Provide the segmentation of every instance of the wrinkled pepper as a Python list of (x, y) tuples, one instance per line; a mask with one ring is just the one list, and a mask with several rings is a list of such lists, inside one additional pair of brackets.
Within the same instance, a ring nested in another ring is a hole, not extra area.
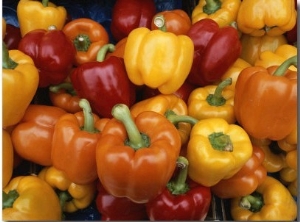
[(211, 19), (217, 22), (220, 27), (228, 26), (235, 22), (237, 17), (238, 12), (241, 2), (241, 0), (199, 0), (198, 3), (193, 10), (191, 15), (192, 21), (193, 24), (202, 19), (207, 18)]
[(171, 178), (176, 166), (176, 162), (179, 155), (181, 144), (181, 139), (177, 129), (166, 117), (153, 111), (146, 111), (142, 112), (135, 118), (133, 118), (128, 107), (123, 104), (116, 104), (112, 110), (113, 118), (107, 123), (97, 144), (96, 155), (98, 176), (101, 183), (108, 193), (117, 197), (127, 197), (132, 201), (138, 203), (145, 203), (154, 198), (162, 191)]
[(22, 118), (26, 110), (33, 98), (37, 90), (39, 81), (39, 77), (38, 70), (30, 56), (26, 55), (22, 51), (18, 50), (8, 50), (5, 44), (2, 44), (2, 96), (3, 94), (2, 101), (2, 126), (3, 128), (17, 124)]
[(180, 88), (186, 79), (190, 71), (192, 65), (194, 48), (192, 40), (187, 35), (176, 35), (170, 32), (166, 32), (159, 30), (150, 30), (147, 28), (142, 27), (135, 29), (129, 34), (125, 48), (124, 55), (124, 59), (125, 65), (129, 79), (136, 85), (145, 85), (151, 88), (157, 88), (162, 94), (171, 94)]
[(46, 105), (31, 104), (28, 107), (23, 117), (20, 121), (14, 128), (12, 131), (11, 136), (15, 151), (22, 159), (27, 160), (42, 166), (48, 166), (52, 165), (51, 155), (52, 145), (52, 140), (54, 131), (54, 127), (60, 117), (67, 113), (67, 112), (60, 108), (54, 106)]
[(243, 0), (240, 5), (237, 16), (237, 25), (239, 30), (244, 33), (254, 36), (261, 36), (265, 35), (276, 36), (281, 35), (293, 28), (296, 22), (297, 16), (297, 12), (295, 8), (295, 1), (293, 0)]
[(60, 221), (62, 218), (62, 213), (59, 200), (54, 190), (51, 186), (41, 179), (36, 176), (33, 176), (18, 176), (13, 178), (9, 183), (3, 190), (2, 197), (2, 220), (9, 221), (40, 220), (38, 221), (47, 220)]
[(294, 65), (297, 66), (297, 55), (287, 60), (279, 66), (273, 66), (266, 68), (257, 66), (245, 68), (240, 74), (237, 80), (236, 84), (234, 102), (234, 110), (237, 121), (245, 130), (249, 135), (255, 138), (260, 139), (280, 140), (287, 136), (294, 128), (294, 124), (297, 119), (297, 72), (289, 70), (290, 65)]
[(9, 132), (4, 129), (2, 129), (2, 189), (9, 183), (13, 175), (13, 171), (14, 153), (14, 149), (11, 138)]
[(81, 185), (91, 183), (97, 179), (97, 172), (95, 155), (97, 143), (101, 135), (103, 128), (110, 119), (104, 118), (99, 118), (96, 114), (92, 113), (89, 102), (85, 99), (80, 99), (79, 105), (83, 110), (74, 114), (68, 113), (60, 117), (56, 123), (54, 129), (52, 143), (51, 158), (53, 166), (59, 170), (63, 171), (72, 182)]
[(193, 127), (190, 134), (190, 139), (187, 148), (187, 158), (189, 161), (189, 177), (196, 182), (205, 186), (209, 186), (210, 187), (216, 184), (223, 179), (228, 179), (238, 172), (251, 157), (253, 150), (249, 136), (243, 128), (235, 124), (230, 124), (225, 120), (221, 118), (210, 118), (208, 119), (199, 120)]
[(259, 185), (254, 193), (243, 197), (239, 197), (231, 199), (231, 208), (230, 210), (232, 218), (239, 221), (243, 220), (256, 221), (270, 221), (274, 220), (279, 221), (292, 221), (296, 219), (297, 215), (297, 206), (296, 202), (291, 195), (286, 187), (279, 181), (273, 177), (267, 176), (263, 183)]
[(78, 18), (69, 22), (64, 26), (62, 30), (66, 35), (73, 43), (76, 49), (75, 64), (77, 66), (87, 62), (96, 61), (98, 51), (101, 47), (109, 42), (109, 37), (107, 32), (105, 28), (99, 23), (89, 18)]
[(43, 29), (47, 30), (51, 26), (55, 26), (56, 30), (61, 30), (65, 24), (67, 17), (67, 13), (66, 9), (62, 6), (57, 6), (47, 0), (42, 0), (42, 2), (38, 1), (30, 0), (19, 0), (17, 7), (17, 15), (19, 23), (21, 33), (22, 37), (29, 32), (36, 29)]
[(63, 212), (72, 213), (85, 208), (89, 206), (94, 199), (96, 195), (96, 181), (87, 184), (81, 185), (75, 183), (69, 180), (67, 176), (64, 172), (59, 170), (53, 166), (48, 166), (50, 167), (45, 167), (38, 173), (38, 177), (43, 180), (51, 186), (56, 192), (59, 198), (61, 207)]

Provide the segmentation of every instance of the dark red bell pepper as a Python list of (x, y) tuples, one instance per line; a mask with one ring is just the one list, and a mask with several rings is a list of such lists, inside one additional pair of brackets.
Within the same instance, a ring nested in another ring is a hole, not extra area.
[(188, 160), (184, 157), (178, 157), (178, 163), (179, 171), (177, 175), (168, 184), (161, 194), (160, 194), (155, 198), (146, 203), (146, 208), (148, 216), (150, 220), (169, 220), (167, 221), (176, 220), (199, 220), (203, 221), (206, 217), (210, 206), (211, 200), (211, 193), (210, 188), (201, 185), (187, 178), (188, 170)]
[(153, 17), (156, 13), (156, 8), (154, 0), (117, 0), (113, 7), (111, 25), (110, 29), (113, 37), (116, 41), (118, 41), (128, 36), (129, 33), (134, 29), (140, 27), (144, 27), (151, 28), (151, 24)]
[(147, 220), (148, 218), (146, 211), (146, 207), (145, 204), (141, 204), (133, 202), (129, 199), (125, 197), (116, 197), (108, 193), (101, 184), (100, 182), (99, 182), (97, 187), (98, 191), (96, 198), (96, 206), (98, 210), (101, 214), (101, 220), (105, 221), (112, 220), (126, 221), (129, 220)]
[[(294, 28), (286, 32), (285, 32), (284, 36), (285, 35), (287, 40), (289, 44), (296, 46), (297, 46), (297, 28), (298, 20), (297, 18), (295, 26), (293, 27)], [(295, 1), (295, 8), (297, 11), (298, 3), (297, 5), (297, 0), (293, 0)]]
[(136, 96), (134, 84), (129, 79), (125, 67), (123, 58), (112, 56), (106, 59), (104, 59), (108, 50), (113, 52), (114, 45), (108, 44), (100, 48), (97, 57), (97, 61), (84, 63), (74, 69), (74, 70), (71, 74), (70, 78), (77, 95), (81, 98), (86, 98), (90, 102), (93, 112), (102, 117), (111, 118), (111, 111), (114, 105), (118, 103), (123, 103), (130, 107), (135, 101)]
[(34, 61), (35, 65), (39, 70), (39, 87), (46, 87), (53, 84), (55, 85), (63, 82), (69, 74), (74, 62), (76, 51), (75, 47), (69, 38), (65, 35), (63, 31), (54, 29), (52, 30), (37, 29), (29, 32), (21, 39), (19, 45), (18, 49), (31, 57)]
[(18, 49), (18, 46), (20, 41), (22, 37), (21, 36), (20, 28), (10, 24), (6, 24), (6, 32), (5, 36), (3, 40), (9, 50), (16, 49)]
[(214, 20), (206, 18), (194, 23), (190, 29), (187, 34), (192, 40), (194, 44), (194, 55), (192, 67), (187, 79), (193, 84), (200, 86), (204, 86), (220, 80), (222, 75), (228, 70), (233, 63), (237, 60), (241, 53), (241, 43), (239, 40), (239, 35), (237, 30), (233, 26), (228, 26), (220, 28), (218, 24)]

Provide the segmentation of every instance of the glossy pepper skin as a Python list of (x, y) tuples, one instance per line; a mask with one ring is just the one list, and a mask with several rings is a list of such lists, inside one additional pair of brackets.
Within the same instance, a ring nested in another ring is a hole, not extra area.
[[(234, 220), (266, 221), (270, 221), (274, 220), (279, 221), (283, 220), (288, 221), (292, 221), (296, 219), (297, 215), (297, 206), (296, 202), (291, 195), (286, 187), (279, 181), (273, 177), (267, 176), (263, 183), (258, 186), (256, 190), (258, 198), (253, 195), (242, 197), (233, 198), (231, 201), (231, 208), (230, 212)], [(241, 202), (245, 208), (240, 206)], [(256, 203), (254, 202), (256, 199)]]
[(132, 118), (128, 107), (123, 104), (117, 104), (112, 110), (114, 117), (107, 123), (97, 144), (96, 155), (98, 176), (103, 187), (111, 194), (117, 197), (127, 197), (132, 201), (138, 203), (145, 203), (152, 199), (160, 193), (171, 178), (176, 166), (176, 161), (178, 157), (181, 145), (181, 141), (180, 136), (175, 126), (164, 116), (153, 111), (146, 111), (139, 114), (136, 118)]
[(30, 31), (37, 29), (43, 29), (47, 30), (51, 26), (55, 26), (57, 30), (61, 30), (65, 24), (67, 16), (67, 12), (65, 8), (61, 6), (57, 6), (47, 0), (43, 0), (42, 2), (38, 1), (28, 0), (20, 0), (17, 6), (17, 15), (19, 23), (21, 33), (22, 37)]
[(154, 0), (146, 0), (142, 1), (136, 0), (117, 0), (113, 7), (112, 13), (111, 24), (110, 29), (113, 37), (117, 42), (122, 39), (128, 36), (131, 31), (136, 28), (141, 27), (145, 27), (149, 29), (151, 28), (151, 22), (153, 17), (156, 13), (156, 9)]
[(240, 31), (246, 34), (254, 36), (261, 36), (265, 35), (276, 36), (281, 35), (293, 28), (296, 22), (297, 14), (295, 7), (295, 1), (293, 0), (243, 0), (240, 5), (237, 16), (237, 26)]
[(18, 49), (28, 55), (33, 59), (35, 65), (39, 70), (39, 87), (46, 87), (52, 84), (58, 84), (64, 81), (72, 67), (76, 53), (76, 50), (73, 44), (61, 30), (53, 30), (37, 29), (31, 31), (24, 36), (20, 41)]
[(60, 200), (62, 211), (70, 213), (75, 212), (81, 209), (88, 207), (94, 199), (96, 195), (96, 181), (82, 185), (77, 184), (68, 179), (67, 175), (62, 171), (59, 170), (53, 166), (48, 166), (50, 167), (45, 167), (39, 172), (38, 177), (43, 180), (51, 186), (56, 192)]
[(194, 50), (193, 63), (190, 72), (188, 76), (188, 81), (198, 86), (204, 86), (220, 80), (222, 76), (239, 57), (242, 49), (237, 30), (230, 26), (220, 28), (218, 24), (214, 20), (206, 18), (208, 19), (203, 19), (193, 24), (187, 34), (192, 40), (194, 44)]
[[(296, 56), (292, 57), (280, 66), (272, 66), (267, 68), (261, 67), (250, 67), (243, 70), (239, 76), (236, 85), (234, 103), (234, 110), (237, 121), (246, 131), (249, 135), (255, 138), (260, 139), (280, 140), (287, 136), (293, 130), (297, 115), (297, 72), (289, 70), (288, 67), (292, 64), (297, 65)], [(280, 105), (280, 110), (277, 109)]]
[(13, 175), (13, 171), (14, 153), (14, 149), (11, 138), (9, 132), (4, 129), (2, 129), (2, 189), (8, 184), (11, 179)]
[(142, 27), (134, 30), (129, 34), (125, 48), (124, 55), (124, 60), (127, 73), (130, 80), (132, 82), (136, 85), (145, 85), (151, 88), (157, 88), (162, 94), (171, 94), (180, 88), (186, 79), (191, 68), (194, 49), (192, 40), (187, 35), (176, 35), (170, 32), (166, 32), (159, 30), (150, 30), (147, 28)]
[(15, 220), (13, 221), (36, 220), (61, 220), (62, 214), (60, 203), (58, 198), (55, 192), (51, 186), (41, 179), (36, 176), (33, 176), (18, 176), (13, 178), (9, 183), (3, 190), (2, 220), (6, 221)]
[(2, 92), (3, 96), (2, 105), (2, 126), (3, 128), (17, 124), (22, 118), (26, 110), (33, 98), (37, 90), (39, 81), (39, 77), (38, 70), (30, 56), (26, 55), (22, 51), (18, 50), (7, 50), (5, 44), (3, 44), (2, 51)]
[(219, 24), (220, 27), (228, 26), (235, 22), (237, 17), (238, 12), (241, 2), (241, 0), (199, 0), (197, 5), (196, 6), (193, 10), (191, 15), (192, 21), (193, 24), (202, 19), (207, 18), (211, 19), (215, 21)]
[(16, 49), (18, 49), (18, 45), (22, 37), (21, 38), (20, 28), (10, 24), (6, 24), (6, 31), (3, 40), (9, 50)]
[(109, 42), (109, 37), (107, 32), (103, 26), (99, 23), (89, 18), (78, 18), (69, 22), (64, 26), (62, 30), (66, 35), (73, 43), (76, 49), (75, 64), (77, 66), (87, 62), (96, 61), (98, 51), (101, 47)]
[(114, 105), (118, 103), (123, 103), (131, 107), (135, 101), (135, 87), (128, 78), (123, 58), (112, 56), (106, 59), (103, 59), (108, 51), (113, 51), (115, 45), (107, 44), (100, 49), (97, 56), (98, 57), (96, 62), (91, 62), (85, 63), (77, 67), (71, 74), (71, 82), (78, 96), (87, 99), (91, 105), (93, 112), (94, 112), (101, 117), (108, 118), (112, 118), (111, 110)]
[(42, 166), (51, 166), (52, 164), (51, 156), (52, 144), (52, 140), (54, 131), (54, 127), (60, 117), (67, 113), (62, 109), (54, 106), (44, 105), (32, 104), (28, 106), (23, 117), (20, 121), (14, 128), (11, 135), (12, 140), (16, 153), (21, 157), (26, 160), (31, 161)]

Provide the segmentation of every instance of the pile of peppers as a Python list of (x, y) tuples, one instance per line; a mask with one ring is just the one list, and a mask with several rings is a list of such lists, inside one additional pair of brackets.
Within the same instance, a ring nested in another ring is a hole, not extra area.
[[(272, 220), (297, 221), (298, 174), (297, 155), (297, 0), (206, 0), (190, 1), (168, 0), (118, 0), (108, 1), (8, 0), (3, 2), (2, 33), (2, 210), (2, 220), (152, 220), (217, 220), (268, 221)], [(221, 201), (226, 214), (215, 208), (217, 201)]]

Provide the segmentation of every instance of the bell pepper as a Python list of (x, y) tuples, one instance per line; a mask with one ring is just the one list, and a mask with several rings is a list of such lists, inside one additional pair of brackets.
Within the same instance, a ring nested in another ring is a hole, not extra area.
[(230, 124), (236, 123), (233, 106), (234, 96), (234, 90), (229, 89), (225, 88), (232, 83), (231, 77), (227, 79), (223, 80), (220, 84), (216, 85), (207, 85), (203, 87), (199, 87), (192, 91), (189, 97), (187, 105), (188, 109), (188, 115), (193, 117), (199, 120), (215, 117), (221, 118), (225, 120)]
[(128, 107), (123, 104), (117, 104), (112, 108), (113, 118), (106, 125), (97, 144), (96, 155), (98, 177), (101, 183), (108, 193), (117, 197), (127, 197), (132, 201), (138, 203), (145, 203), (154, 198), (162, 191), (170, 179), (176, 167), (176, 161), (179, 155), (181, 144), (181, 138), (175, 126), (164, 116), (153, 111), (146, 111), (142, 112), (135, 118), (133, 118)]
[(105, 190), (101, 184), (102, 183), (98, 183), (97, 190), (98, 191), (96, 199), (96, 205), (98, 210), (101, 214), (101, 220), (104, 221), (117, 220), (122, 221), (147, 220), (148, 218), (146, 211), (146, 207), (143, 203), (141, 204), (133, 202), (129, 199), (125, 197), (116, 197), (110, 194)]
[(63, 212), (67, 212), (70, 213), (75, 212), (81, 209), (88, 207), (94, 199), (96, 195), (96, 181), (87, 184), (81, 185), (75, 183), (68, 179), (67, 175), (62, 171), (59, 170), (53, 166), (48, 166), (50, 167), (45, 167), (38, 173), (38, 177), (43, 180), (51, 186), (56, 192), (59, 198), (61, 207)]
[(10, 134), (4, 129), (2, 129), (2, 189), (9, 183), (13, 175), (13, 171), (14, 153), (14, 149), (11, 138)]
[(254, 36), (261, 36), (265, 35), (276, 36), (281, 35), (293, 28), (296, 22), (297, 16), (297, 12), (295, 8), (295, 4), (294, 0), (263, 0), (265, 1), (257, 0), (243, 0), (240, 5), (238, 12), (236, 21), (239, 30), (244, 33)]
[(231, 177), (227, 179), (222, 180), (215, 185), (211, 187), (212, 193), (220, 198), (226, 199), (228, 198), (232, 198), (249, 195), (254, 192), (259, 185), (263, 182), (267, 175), (267, 170), (262, 164), (264, 160), (265, 156), (263, 151), (260, 147), (253, 145), (253, 152), (251, 157), (245, 164), (236, 174)]
[(177, 163), (179, 170), (174, 179), (171, 179), (161, 194), (160, 194), (155, 198), (147, 203), (146, 204), (147, 213), (151, 221), (155, 221), (159, 220), (161, 221), (165, 220), (169, 221), (173, 220), (177, 220), (190, 221), (188, 220), (202, 221), (206, 218), (208, 211), (210, 207), (211, 199), (211, 193), (210, 188), (198, 184), (188, 178), (188, 170), (189, 164), (187, 159), (181, 156), (177, 159)]
[(220, 27), (223, 27), (231, 25), (232, 23), (236, 21), (237, 16), (238, 12), (241, 2), (241, 0), (199, 0), (198, 3), (193, 10), (191, 15), (192, 21), (193, 24), (202, 19), (207, 18), (212, 19), (217, 22)]
[(142, 1), (136, 0), (116, 0), (116, 1), (113, 7), (112, 14), (110, 29), (113, 37), (116, 42), (128, 36), (131, 31), (139, 27), (145, 27), (149, 29), (151, 28), (152, 17), (156, 14), (156, 9), (154, 0), (146, 0)]
[(54, 127), (60, 117), (67, 113), (62, 109), (54, 106), (46, 105), (31, 104), (28, 107), (23, 117), (20, 121), (14, 128), (12, 131), (11, 136), (15, 151), (22, 159), (27, 160), (42, 166), (51, 166), (52, 162), (51, 158), (52, 142)]
[(114, 56), (124, 58), (124, 53), (127, 40), (127, 37), (126, 37), (122, 39), (116, 43), (113, 50), (108, 52), (106, 55), (105, 59), (109, 58), (110, 56)]
[(43, 0), (42, 2), (38, 1), (28, 0), (20, 0), (17, 6), (17, 15), (19, 23), (21, 34), (23, 38), (28, 32), (37, 29), (43, 29), (47, 30), (49, 27), (54, 26), (57, 30), (61, 30), (65, 24), (67, 16), (67, 12), (65, 8), (61, 6), (57, 6), (47, 0)]
[(259, 58), (259, 56), (262, 52), (267, 51), (269, 50), (273, 52), (281, 45), (287, 44), (287, 40), (285, 36), (284, 35), (274, 36), (265, 35), (260, 37), (257, 37), (246, 34), (242, 34), (240, 41), (242, 45), (242, 49), (240, 57), (241, 58), (247, 62), (252, 65), (254, 65), (255, 61)]
[(180, 88), (186, 79), (191, 68), (194, 49), (192, 40), (187, 35), (176, 35), (170, 32), (166, 32), (159, 30), (152, 30), (143, 27), (135, 29), (129, 34), (125, 48), (124, 55), (124, 59), (125, 65), (129, 79), (136, 85), (145, 85), (151, 88), (156, 88), (163, 94), (171, 94)]
[(22, 37), (21, 38), (20, 28), (13, 25), (7, 24), (6, 25), (6, 31), (3, 40), (9, 50), (16, 49), (18, 49), (18, 45)]
[(277, 145), (278, 145), (280, 149), (288, 153), (293, 150), (297, 149), (298, 139), (298, 135), (297, 131), (298, 127), (298, 121), (296, 121), (295, 120), (294, 125), (292, 132), (286, 136), (286, 137), (282, 139), (277, 141)]
[(111, 118), (111, 110), (114, 105), (118, 103), (123, 103), (129, 106), (133, 105), (136, 99), (135, 86), (131, 82), (128, 77), (125, 67), (123, 58), (112, 56), (106, 59), (105, 56), (108, 51), (114, 51), (114, 44), (107, 44), (100, 49), (97, 55), (97, 61), (84, 63), (76, 68), (71, 74), (70, 78), (77, 95), (81, 98), (86, 98), (90, 102), (93, 112), (102, 117)]
[(28, 106), (32, 100), (37, 90), (39, 81), (39, 77), (38, 70), (30, 56), (26, 55), (22, 51), (18, 50), (8, 50), (5, 44), (2, 44), (2, 93), (3, 97), (2, 104), (2, 126), (3, 128), (17, 124), (22, 118)]
[(36, 29), (26, 34), (20, 41), (18, 49), (28, 55), (32, 58), (36, 66), (39, 70), (39, 87), (46, 87), (52, 84), (58, 84), (64, 81), (66, 78), (73, 65), (73, 62), (75, 58), (76, 50), (73, 44), (64, 33), (63, 31), (55, 29), (54, 30)]
[(63, 171), (70, 180), (71, 181), (79, 185), (91, 183), (97, 179), (96, 159), (94, 158), (96, 149), (96, 145), (101, 135), (101, 132), (109, 119), (105, 118), (99, 118), (96, 114), (92, 113), (89, 102), (85, 99), (80, 99), (79, 105), (83, 110), (74, 114), (68, 113), (60, 117), (58, 121), (56, 122), (53, 134), (51, 156), (53, 166), (59, 170)]
[(184, 10), (180, 9), (176, 9), (174, 10), (170, 10), (158, 12), (159, 13), (155, 14), (152, 20), (151, 25), (151, 30), (155, 30), (160, 28), (156, 25), (157, 22), (162, 23), (163, 23), (165, 27), (165, 31), (171, 32), (177, 35), (185, 35), (188, 31), (190, 28), (192, 24), (191, 20), (189, 16)]
[(194, 54), (192, 67), (188, 76), (188, 80), (193, 84), (200, 86), (204, 86), (220, 80), (222, 76), (234, 63), (239, 57), (242, 49), (237, 30), (230, 26), (220, 28), (218, 24), (214, 20), (206, 18), (194, 23), (190, 29), (187, 34), (192, 40), (194, 44)]
[(199, 120), (193, 127), (190, 134), (190, 139), (187, 148), (187, 158), (189, 161), (189, 177), (196, 182), (205, 186), (211, 187), (219, 182), (223, 179), (228, 179), (238, 172), (251, 157), (253, 150), (249, 136), (243, 128), (235, 124), (230, 124), (225, 120), (221, 118), (211, 118), (207, 119)]
[(5, 20), (6, 19), (2, 17), (2, 40), (3, 40), (6, 34), (6, 25), (7, 25)]
[(71, 113), (75, 113), (80, 111), (82, 110), (80, 106), (79, 105), (80, 98), (76, 93), (73, 87), (71, 82), (64, 82), (62, 83), (57, 85), (53, 85), (49, 86), (49, 97), (53, 105), (61, 108), (67, 112)]
[(3, 190), (2, 195), (2, 220), (6, 221), (10, 221), (41, 220), (49, 220), (58, 221), (62, 219), (62, 213), (59, 200), (54, 190), (51, 186), (41, 179), (36, 176), (30, 176), (18, 176), (13, 178), (9, 183)]
[[(288, 68), (292, 64), (297, 66), (297, 55), (287, 60), (279, 66), (272, 66), (267, 68), (261, 67), (249, 67), (244, 69), (240, 74), (236, 83), (234, 102), (234, 110), (237, 121), (245, 130), (249, 135), (255, 138), (260, 139), (280, 140), (287, 136), (293, 130), (297, 115), (297, 72), (289, 70)], [(279, 105), (280, 109), (278, 110)]]
[[(142, 112), (147, 111), (154, 111), (163, 115), (169, 110), (171, 110), (177, 114), (178, 115), (188, 115), (188, 111), (186, 103), (180, 98), (172, 94), (167, 95), (161, 94), (150, 98), (142, 100), (136, 103), (130, 108), (131, 114), (135, 117)], [(176, 125), (176, 129), (177, 128), (181, 138), (181, 143), (184, 144), (188, 141), (190, 132), (191, 130), (191, 126), (189, 123), (181, 122)]]
[(243, 220), (256, 221), (270, 221), (274, 220), (279, 221), (292, 221), (296, 219), (297, 215), (297, 206), (296, 202), (291, 195), (285, 186), (279, 181), (273, 177), (267, 176), (263, 183), (259, 185), (254, 193), (243, 197), (239, 197), (231, 199), (231, 208), (230, 210), (232, 218), (239, 221)]
[(78, 18), (69, 22), (64, 26), (62, 30), (65, 34), (73, 43), (76, 49), (75, 64), (77, 66), (87, 62), (96, 61), (98, 50), (103, 46), (109, 42), (109, 37), (107, 32), (103, 26), (99, 23), (89, 18)]
[(284, 168), (279, 171), (279, 180), (286, 186), (287, 186), (294, 181), (297, 180), (298, 172), (297, 174), (297, 169), (294, 169), (288, 166)]

